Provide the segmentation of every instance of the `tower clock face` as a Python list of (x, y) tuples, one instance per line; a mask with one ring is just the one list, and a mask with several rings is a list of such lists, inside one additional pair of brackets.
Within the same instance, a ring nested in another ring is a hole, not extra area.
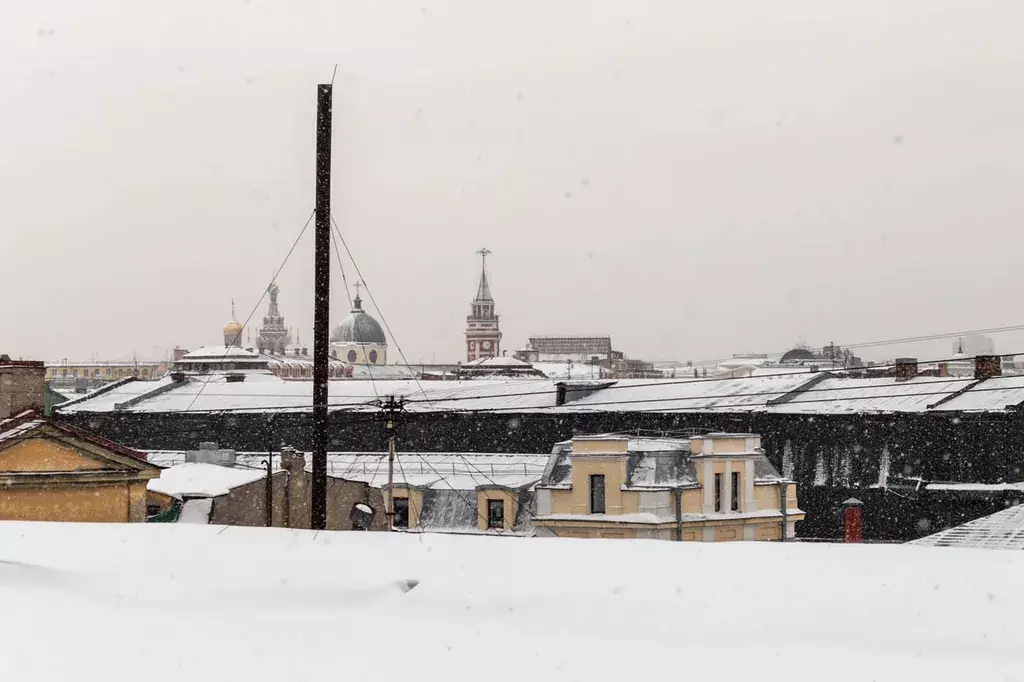
[(475, 343), (474, 341), (470, 341), (469, 344), (469, 348), (472, 349), (470, 350), (475, 349)]
[(482, 348), (486, 350), (490, 349), (491, 347), (491, 342), (489, 341), (483, 341), (482, 344)]

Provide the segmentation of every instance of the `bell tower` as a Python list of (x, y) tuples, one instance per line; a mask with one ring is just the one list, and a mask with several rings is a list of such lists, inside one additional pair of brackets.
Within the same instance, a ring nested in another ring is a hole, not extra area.
[(471, 304), (471, 313), (467, 318), (467, 325), (465, 333), (467, 354), (467, 361), (471, 362), (480, 359), (500, 356), (500, 343), (502, 336), (499, 326), (499, 317), (495, 312), (495, 306), (488, 282), (486, 267), (486, 258), (491, 252), (484, 247), (476, 253), (481, 256), (481, 273), (477, 293)]

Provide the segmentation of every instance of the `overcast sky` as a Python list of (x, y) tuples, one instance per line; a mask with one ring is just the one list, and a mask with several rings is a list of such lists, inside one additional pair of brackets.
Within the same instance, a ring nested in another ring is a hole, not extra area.
[[(747, 351), (775, 352), (798, 341), (843, 343), (1020, 323), (1024, 138), (1024, 4), (1017, 2), (751, 0), (453, 2), (243, 1), (40, 0), (4, 4), (0, 33), (0, 276), (4, 303), (0, 352), (40, 359), (161, 357), (176, 344), (190, 348), (218, 342), (233, 298), (244, 321), (312, 209), (316, 83), (329, 81), (335, 62), (333, 210), (375, 297), (410, 362), (464, 358), (463, 332), (480, 265), (474, 251), (486, 246), (506, 350), (520, 347), (531, 334), (601, 333), (633, 358), (701, 360)], [(279, 278), (281, 311), (306, 342), (312, 330), (312, 235), (310, 230)], [(948, 342), (864, 351), (868, 357), (949, 352)], [(332, 325), (348, 312), (336, 269)], [(1000, 352), (1024, 350), (1024, 337), (996, 337)]]

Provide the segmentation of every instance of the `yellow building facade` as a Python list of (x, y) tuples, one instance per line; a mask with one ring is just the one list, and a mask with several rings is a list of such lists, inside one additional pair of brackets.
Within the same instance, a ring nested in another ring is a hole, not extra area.
[(581, 436), (558, 446), (536, 492), (536, 514), (532, 522), (538, 536), (622, 538), (642, 538), (710, 542), (727, 541), (778, 540), (795, 536), (795, 523), (805, 517), (797, 504), (795, 484), (782, 478), (762, 453), (759, 435), (725, 433), (682, 439), (642, 438), (618, 435)]
[(86, 362), (70, 362), (64, 361), (59, 363), (47, 364), (45, 368), (45, 379), (49, 382), (72, 382), (77, 379), (86, 379), (100, 381), (115, 381), (130, 377), (134, 377), (145, 380), (157, 379), (165, 375), (170, 367), (170, 363), (166, 361), (142, 361), (106, 362), (102, 361)]
[(29, 417), (0, 422), (0, 520), (111, 522), (143, 522), (146, 518), (147, 481), (160, 475), (159, 469), (147, 463), (141, 454), (71, 427)]

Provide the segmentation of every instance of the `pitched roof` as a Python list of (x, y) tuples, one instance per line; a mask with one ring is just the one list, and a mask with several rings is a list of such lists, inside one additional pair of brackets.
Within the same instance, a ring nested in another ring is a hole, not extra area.
[(114, 442), (68, 424), (40, 418), (36, 412), (26, 411), (10, 419), (0, 422), (0, 447), (6, 441), (23, 439), (31, 436), (33, 432), (45, 427), (60, 432), (72, 438), (89, 443), (106, 450), (138, 461), (144, 464), (149, 464), (144, 453), (127, 447), (119, 443)]
[(1024, 550), (1024, 505), (1018, 505), (990, 515), (940, 532), (914, 541), (909, 544), (939, 547), (949, 547), (993, 549)]

